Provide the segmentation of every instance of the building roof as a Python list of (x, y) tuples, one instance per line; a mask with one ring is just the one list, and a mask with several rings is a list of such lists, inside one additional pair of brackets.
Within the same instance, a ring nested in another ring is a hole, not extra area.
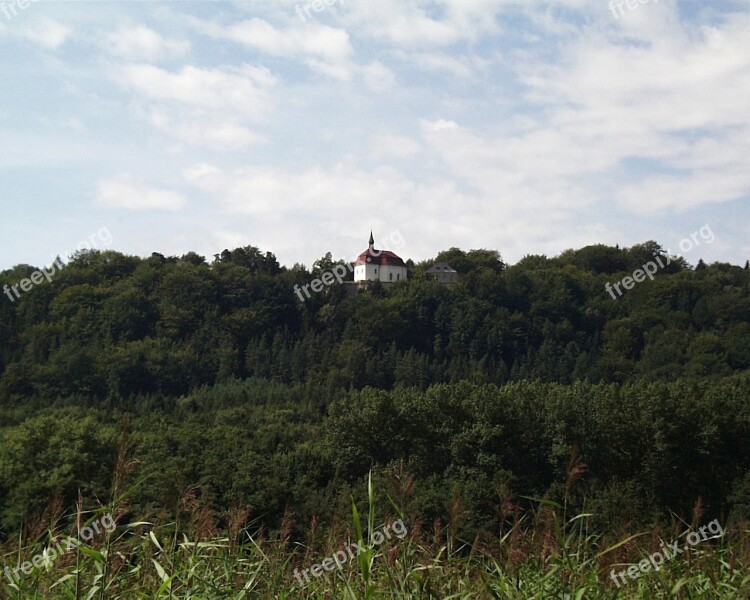
[(437, 262), (432, 265), (427, 271), (429, 273), (457, 273), (457, 271), (444, 262)]
[(369, 248), (359, 255), (356, 261), (356, 265), (371, 264), (385, 266), (391, 266), (406, 267), (406, 266), (403, 260), (391, 251), (379, 250), (373, 248)]

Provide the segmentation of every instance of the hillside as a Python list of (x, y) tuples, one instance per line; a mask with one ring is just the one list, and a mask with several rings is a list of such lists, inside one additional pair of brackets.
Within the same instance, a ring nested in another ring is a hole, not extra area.
[[(750, 514), (750, 270), (726, 264), (690, 266), (678, 258), (615, 300), (605, 289), (642, 267), (661, 247), (650, 242), (627, 249), (598, 246), (568, 251), (557, 257), (529, 256), (509, 267), (496, 251), (450, 249), (436, 257), (453, 265), (462, 279), (450, 289), (425, 275), (431, 261), (409, 265), (410, 280), (347, 295), (337, 282), (302, 303), (293, 290), (336, 267), (328, 255), (312, 269), (280, 267), (273, 254), (249, 247), (223, 253), (212, 265), (199, 256), (137, 258), (112, 251), (79, 253), (49, 282), (43, 281), (14, 301), (0, 301), (0, 410), (3, 426), (0, 450), (0, 522), (7, 545), (22, 527), (33, 539), (31, 524), (51, 527), (79, 501), (109, 505), (122, 525), (144, 518), (175, 534), (214, 535), (242, 524), (248, 533), (290, 543), (308, 543), (323, 557), (351, 516), (352, 497), (367, 512), (367, 476), (373, 474), (373, 502), (385, 512), (397, 507), (409, 528), (411, 544), (452, 543), (458, 557), (485, 544), (491, 555), (510, 532), (531, 536), (517, 547), (530, 561), (547, 551), (536, 547), (541, 529), (552, 535), (545, 507), (558, 507), (560, 520), (587, 513), (587, 530), (603, 538), (583, 553), (655, 526), (667, 538), (679, 522), (739, 524)], [(0, 274), (0, 286), (31, 276), (36, 268), (22, 265)], [(619, 560), (637, 560), (638, 547), (629, 547)], [(580, 565), (580, 578), (591, 578), (591, 566)]]

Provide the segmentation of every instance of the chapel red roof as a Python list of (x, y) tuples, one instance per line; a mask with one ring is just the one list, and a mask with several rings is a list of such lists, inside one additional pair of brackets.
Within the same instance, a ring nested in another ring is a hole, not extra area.
[(371, 264), (386, 266), (395, 266), (406, 267), (406, 266), (403, 260), (391, 251), (384, 250), (370, 249), (368, 248), (359, 255), (356, 261), (356, 265)]

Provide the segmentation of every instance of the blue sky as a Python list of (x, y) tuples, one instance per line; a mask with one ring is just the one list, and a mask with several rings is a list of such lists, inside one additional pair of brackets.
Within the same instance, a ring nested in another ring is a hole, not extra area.
[(311, 263), (328, 251), (349, 260), (365, 248), (371, 228), (377, 239), (404, 239), (399, 255), (419, 261), (450, 247), (498, 249), (509, 263), (529, 254), (553, 254), (592, 243), (630, 245), (654, 238), (676, 254), (679, 241), (709, 224), (716, 238), (684, 255), (689, 262), (721, 260), (741, 264), (750, 256), (750, 2), (746, 0), (557, 0), (338, 0), (316, 12), (311, 0), (120, 2), (38, 1), (19, 6), (17, 0), (0, 0), (0, 269), (20, 263), (49, 264), (55, 255), (69, 256), (81, 242), (106, 226), (118, 251), (145, 256), (154, 251), (178, 256), (192, 249), (208, 257), (225, 249), (251, 244), (274, 252), (282, 264)]

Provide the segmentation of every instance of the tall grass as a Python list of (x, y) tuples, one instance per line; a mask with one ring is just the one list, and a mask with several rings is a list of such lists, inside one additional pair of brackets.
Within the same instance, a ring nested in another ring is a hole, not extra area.
[[(612, 568), (620, 570), (652, 553), (665, 532), (652, 532), (609, 538), (589, 532), (587, 513), (567, 518), (565, 506), (541, 500), (536, 511), (513, 519), (501, 535), (481, 537), (469, 543), (447, 533), (439, 522), (430, 527), (401, 513), (397, 503), (376, 510), (372, 480), (369, 480), (366, 513), (353, 500), (351, 524), (332, 528), (327, 538), (318, 536), (304, 543), (291, 543), (290, 527), (284, 526), (272, 536), (248, 520), (247, 510), (227, 515), (225, 530), (218, 530), (209, 511), (188, 492), (177, 512), (186, 518), (165, 522), (127, 520), (122, 507), (100, 507), (86, 511), (80, 503), (72, 525), (64, 526), (65, 518), (53, 518), (45, 531), (28, 531), (15, 542), (9, 541), (0, 552), (4, 566), (21, 564), (43, 551), (64, 534), (76, 534), (84, 524), (111, 510), (120, 520), (114, 533), (101, 535), (33, 571), (14, 585), (5, 576), (0, 587), (0, 598), (119, 599), (148, 598), (240, 599), (251, 598), (372, 599), (376, 598), (497, 599), (666, 598), (750, 598), (748, 526), (731, 526), (719, 543), (706, 542), (665, 563), (658, 572), (650, 572), (617, 588), (609, 577)], [(368, 547), (340, 568), (300, 583), (293, 575), (295, 568), (306, 568), (354, 542)], [(372, 532), (395, 518), (402, 518), (409, 530), (403, 539), (393, 538), (376, 547), (372, 542)]]

